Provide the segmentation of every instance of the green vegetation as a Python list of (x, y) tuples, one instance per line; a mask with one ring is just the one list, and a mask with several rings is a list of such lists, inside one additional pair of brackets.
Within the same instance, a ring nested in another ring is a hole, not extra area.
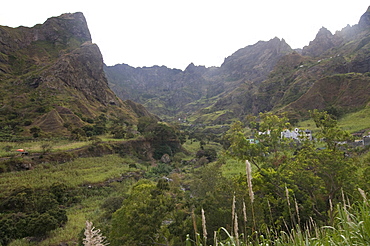
[[(294, 51), (282, 40), (274, 39), (241, 49), (226, 59), (221, 68), (189, 65), (185, 71), (156, 66), (149, 68), (133, 68), (124, 64), (111, 67), (103, 66), (100, 53), (95, 44), (89, 44), (90, 36), (81, 15), (68, 14), (61, 18), (50, 18), (47, 25), (38, 25), (33, 28), (14, 28), (2, 27), (4, 48), (0, 54), (0, 118), (0, 245), (22, 246), (103, 245), (215, 245), (370, 245), (370, 208), (366, 195), (370, 190), (370, 147), (359, 140), (370, 130), (368, 52), (369, 34), (359, 25), (354, 29), (347, 27), (322, 48), (320, 37), (300, 54)], [(119, 95), (134, 98), (167, 121), (160, 121), (143, 107), (129, 100), (122, 103), (107, 86), (105, 74)], [(312, 138), (301, 132), (292, 132), (295, 127), (313, 130)], [(39, 40), (30, 41), (31, 33), (39, 33)], [(255, 112), (284, 112), (288, 114), (257, 113)]]
[[(370, 128), (369, 124), (368, 123), (370, 120), (370, 109), (369, 107), (365, 107), (365, 108), (358, 111), (346, 114), (341, 117), (338, 118), (338, 125), (343, 129), (350, 132), (350, 133), (354, 133), (359, 131), (363, 131)], [(315, 123), (313, 119), (309, 119), (301, 122), (297, 125), (303, 129), (310, 129), (314, 131), (317, 130)]]
[(38, 188), (47, 187), (57, 182), (65, 184), (68, 187), (74, 187), (94, 183), (100, 183), (112, 178), (119, 176), (119, 174), (129, 171), (129, 166), (127, 165), (133, 161), (125, 159), (115, 155), (108, 155), (101, 157), (79, 158), (73, 161), (57, 165), (45, 164), (41, 164), (35, 167), (35, 169), (24, 172), (20, 172), (15, 175), (12, 173), (4, 173), (0, 182), (0, 186), (2, 190), (8, 190), (24, 186), (37, 189)]
[(41, 190), (37, 190), (30, 188), (17, 188), (10, 194), (6, 198), (2, 200), (1, 207), (2, 214), (0, 223), (1, 225), (0, 236), (1, 240), (0, 243), (6, 245), (13, 239), (22, 238), (30, 236), (41, 237), (47, 235), (47, 233), (65, 224), (68, 220), (65, 209), (61, 208), (61, 206), (66, 206), (73, 198), (69, 196), (64, 185), (54, 183), (47, 191)]
[[(175, 127), (146, 117), (140, 118), (137, 126), (132, 126), (141, 133), (136, 138), (114, 139), (114, 133), (99, 136), (93, 140), (82, 142), (67, 140), (51, 142), (43, 141), (22, 143), (22, 148), (29, 149), (31, 155), (22, 157), (13, 153), (19, 143), (2, 143), (3, 157), (32, 164), (30, 170), (5, 172), (0, 174), (0, 205), (3, 212), (0, 217), (9, 228), (15, 228), (18, 234), (3, 230), (3, 243), (14, 246), (47, 245), (83, 243), (86, 221), (92, 221), (110, 245), (136, 245), (145, 244), (188, 245), (301, 245), (305, 242), (327, 245), (353, 243), (364, 246), (368, 241), (366, 216), (370, 209), (364, 196), (369, 190), (368, 165), (369, 155), (368, 148), (353, 148), (339, 144), (343, 141), (349, 141), (353, 138), (341, 128), (333, 116), (316, 110), (311, 112), (312, 121), (300, 124), (315, 129), (314, 140), (281, 138), (281, 131), (292, 128), (287, 117), (268, 113), (246, 118), (245, 122), (235, 122), (223, 136), (204, 134), (219, 129), (215, 126), (187, 127), (179, 125)], [(50, 222), (36, 228), (32, 235), (17, 229), (23, 226), (39, 226), (35, 221), (42, 219)], [(53, 159), (67, 151), (74, 158), (63, 162)], [(36, 162), (37, 153), (43, 153), (41, 160), (51, 160), (46, 163)], [(142, 153), (150, 151), (151, 159)], [(246, 159), (253, 165), (249, 168)], [(14, 204), (24, 204), (20, 208)]]

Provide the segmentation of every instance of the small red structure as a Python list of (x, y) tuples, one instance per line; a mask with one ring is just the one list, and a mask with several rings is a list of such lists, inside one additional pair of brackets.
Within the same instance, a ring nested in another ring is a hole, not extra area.
[(21, 153), (21, 155), (28, 155), (28, 152), (23, 149), (17, 149), (16, 151)]

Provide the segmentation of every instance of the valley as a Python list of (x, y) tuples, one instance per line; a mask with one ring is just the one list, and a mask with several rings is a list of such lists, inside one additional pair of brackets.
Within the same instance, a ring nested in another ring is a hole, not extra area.
[[(301, 50), (293, 50), (283, 39), (275, 38), (241, 48), (228, 57), (220, 67), (188, 66), (184, 71), (160, 66), (135, 68), (125, 64), (106, 66), (97, 44), (93, 44), (83, 13), (63, 14), (31, 28), (12, 28), (0, 26), (0, 201), (0, 245), (21, 246), (124, 245), (302, 245), (308, 242), (320, 245), (369, 245), (370, 239), (369, 204), (366, 196), (370, 191), (370, 153), (367, 139), (370, 133), (370, 67), (369, 62), (370, 38), (370, 7), (355, 26), (348, 26), (333, 34), (322, 27), (313, 41)], [(298, 129), (312, 131), (312, 139), (299, 134)], [(92, 222), (95, 229), (86, 227), (86, 221)], [(297, 134), (292, 137), (288, 134), (295, 129)], [(95, 231), (99, 236), (88, 238)]]

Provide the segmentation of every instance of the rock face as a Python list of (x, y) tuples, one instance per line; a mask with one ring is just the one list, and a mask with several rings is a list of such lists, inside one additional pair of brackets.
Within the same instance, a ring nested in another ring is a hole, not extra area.
[(253, 45), (248, 46), (244, 48), (240, 49), (230, 56), (226, 58), (219, 71), (224, 74), (230, 78), (237, 79), (242, 79), (250, 81), (258, 84), (259, 83), (266, 79), (268, 74), (273, 68), (278, 60), (283, 56), (292, 52), (293, 51), (290, 46), (286, 43), (284, 39), (280, 40), (280, 39), (276, 37), (267, 42), (263, 41), (260, 41)]
[[(64, 14), (58, 17), (53, 17), (47, 20), (44, 24), (35, 26), (31, 28), (25, 27), (11, 28), (4, 26), (0, 26), (0, 50), (3, 55), (10, 55), (17, 51), (21, 51), (22, 49), (26, 49), (30, 46), (35, 45), (35, 43), (48, 42), (56, 47), (61, 48), (68, 46), (75, 46), (87, 41), (91, 41), (91, 38), (84, 15), (81, 13), (76, 13), (72, 14)], [(31, 58), (40, 57), (46, 54), (41, 54), (35, 50)]]
[(253, 45), (240, 49), (226, 59), (220, 67), (205, 68), (191, 64), (184, 71), (168, 69), (164, 67), (140, 68), (133, 68), (126, 65), (120, 65), (105, 68), (111, 88), (120, 96), (123, 87), (131, 91), (124, 96), (142, 103), (154, 112), (163, 117), (183, 118), (190, 115), (195, 122), (204, 123), (220, 123), (237, 118), (243, 118), (248, 114), (256, 114), (267, 111), (288, 111), (293, 118), (305, 117), (305, 112), (313, 106), (322, 109), (334, 109), (345, 112), (363, 107), (370, 99), (370, 92), (359, 88), (367, 88), (366, 83), (370, 82), (367, 74), (370, 70), (370, 7), (362, 16), (358, 24), (353, 26), (348, 26), (333, 34), (324, 27), (320, 29), (314, 40), (301, 50), (295, 51), (283, 40), (275, 38), (267, 42), (261, 41)]
[(293, 51), (285, 41), (275, 38), (267, 42), (261, 41), (253, 45), (240, 49), (230, 56), (226, 58), (221, 67), (215, 67), (207, 68), (203, 66), (196, 66), (192, 63), (183, 71), (176, 69), (170, 69), (164, 66), (160, 67), (159, 66), (138, 68), (134, 68), (124, 64), (107, 67), (105, 69), (110, 86), (115, 93), (123, 99), (130, 99), (140, 103), (147, 107), (150, 111), (163, 117), (183, 117), (204, 107), (209, 106), (216, 102), (219, 97), (223, 96), (232, 91), (242, 84), (246, 83), (257, 85), (266, 78), (280, 57)]
[(322, 27), (319, 31), (314, 40), (309, 43), (309, 46), (306, 46), (303, 48), (302, 55), (308, 56), (317, 57), (321, 55), (328, 50), (334, 47), (335, 46), (334, 42), (333, 38), (334, 39), (333, 35), (329, 30), (324, 27)]
[(118, 104), (117, 98), (109, 88), (108, 83), (103, 70), (103, 58), (97, 45), (88, 41), (85, 42), (78, 48), (69, 53), (63, 55), (48, 69), (40, 76), (39, 80), (42, 81), (50, 86), (55, 86), (58, 90), (65, 86), (75, 89), (83, 93), (86, 98), (90, 100), (96, 100), (104, 105), (108, 105), (109, 103)]
[(299, 118), (307, 114), (306, 111), (316, 108), (324, 110), (333, 110), (343, 113), (356, 110), (366, 105), (370, 100), (370, 94), (367, 88), (370, 81), (368, 74), (370, 71), (370, 38), (369, 9), (360, 19), (359, 24), (352, 26), (348, 26), (337, 32), (333, 35), (325, 28), (321, 28), (314, 41), (310, 42), (309, 46), (303, 48), (302, 55), (296, 54), (294, 59), (290, 59), (289, 56), (284, 57), (279, 61), (267, 80), (262, 83), (255, 95), (254, 107), (261, 111), (277, 110), (290, 112), (292, 118)]
[(90, 34), (85, 18), (82, 13), (73, 13), (50, 18), (44, 24), (40, 24), (30, 28), (26, 27), (13, 28), (0, 26), (0, 87), (3, 93), (0, 98), (0, 130), (11, 121), (16, 121), (7, 134), (27, 134), (30, 128), (38, 127), (43, 131), (57, 136), (70, 134), (71, 129), (87, 125), (86, 118), (91, 121), (101, 115), (109, 114), (130, 123), (135, 123), (139, 115), (150, 115), (145, 109), (132, 102), (127, 103), (118, 98), (109, 87), (103, 68), (103, 58), (97, 45), (92, 43)]
[(361, 17), (358, 25), (359, 25), (360, 30), (365, 30), (369, 28), (370, 26), (370, 5), (369, 8), (367, 10)]

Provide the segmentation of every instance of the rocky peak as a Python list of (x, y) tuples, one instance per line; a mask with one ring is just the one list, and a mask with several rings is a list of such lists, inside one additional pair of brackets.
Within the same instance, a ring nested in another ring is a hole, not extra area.
[(221, 67), (221, 71), (226, 74), (233, 80), (237, 80), (243, 78), (248, 78), (248, 80), (258, 83), (262, 81), (267, 78), (268, 73), (272, 70), (279, 58), (293, 51), (290, 46), (286, 43), (284, 39), (280, 40), (280, 39), (276, 37), (268, 41), (260, 41), (253, 45), (250, 45), (240, 49), (230, 56), (226, 58), (224, 62)]
[(202, 73), (206, 71), (207, 70), (205, 66), (195, 66), (194, 63), (190, 63), (186, 68), (184, 71), (186, 73), (200, 73), (198, 72)]
[(78, 12), (79, 13), (68, 14), (64, 14), (58, 17), (51, 17), (42, 24), (38, 24), (31, 28), (22, 26), (17, 28), (13, 28), (0, 26), (0, 52), (6, 54), (13, 51), (26, 48), (34, 42), (41, 41), (45, 41), (50, 42), (55, 45), (69, 45), (76, 42), (81, 43), (88, 41), (91, 41), (91, 37), (85, 17), (82, 13)]
[(309, 45), (304, 47), (302, 51), (303, 56), (304, 55), (316, 57), (321, 55), (326, 51), (335, 46), (334, 43), (334, 37), (332, 33), (326, 28), (322, 27), (317, 34), (314, 40), (309, 43)]
[(105, 105), (109, 103), (117, 104), (118, 103), (114, 94), (110, 90), (108, 86), (108, 82), (105, 76), (103, 68), (103, 59), (100, 51), (97, 45), (90, 42), (86, 42), (78, 48), (66, 54), (62, 55), (52, 67), (46, 71), (42, 77), (44, 82), (48, 84), (49, 87), (57, 88), (61, 88), (65, 86), (76, 89), (84, 94), (87, 99), (92, 100), (96, 100)]
[(363, 30), (364, 29), (368, 29), (370, 26), (370, 5), (367, 10), (361, 17), (359, 23), (359, 28)]
[[(103, 58), (98, 46), (92, 42), (85, 18), (82, 13), (73, 13), (50, 18), (42, 24), (38, 24), (33, 27), (23, 27), (13, 28), (0, 26), (0, 88), (3, 93), (0, 105), (14, 105), (9, 107), (18, 114), (33, 123), (28, 128), (35, 126), (41, 127), (42, 131), (69, 135), (69, 130), (64, 126), (79, 127), (87, 123), (82, 120), (88, 118), (93, 119), (101, 114), (105, 114), (124, 119), (128, 122), (134, 123), (139, 115), (143, 113), (149, 115), (141, 106), (134, 107), (133, 104), (123, 102), (110, 90), (103, 68)], [(0, 113), (0, 124), (3, 120), (4, 118)], [(7, 88), (18, 88), (11, 91)]]
[(194, 63), (191, 63), (186, 67), (185, 71), (189, 71), (195, 68), (195, 67)]
[(35, 28), (34, 41), (39, 40), (43, 40), (63, 42), (68, 41), (69, 38), (73, 37), (77, 39), (81, 42), (91, 41), (91, 36), (87, 24), (86, 20), (82, 12), (78, 12), (76, 13), (70, 13), (62, 14), (61, 16), (49, 18), (43, 25), (39, 26), (41, 28)]

